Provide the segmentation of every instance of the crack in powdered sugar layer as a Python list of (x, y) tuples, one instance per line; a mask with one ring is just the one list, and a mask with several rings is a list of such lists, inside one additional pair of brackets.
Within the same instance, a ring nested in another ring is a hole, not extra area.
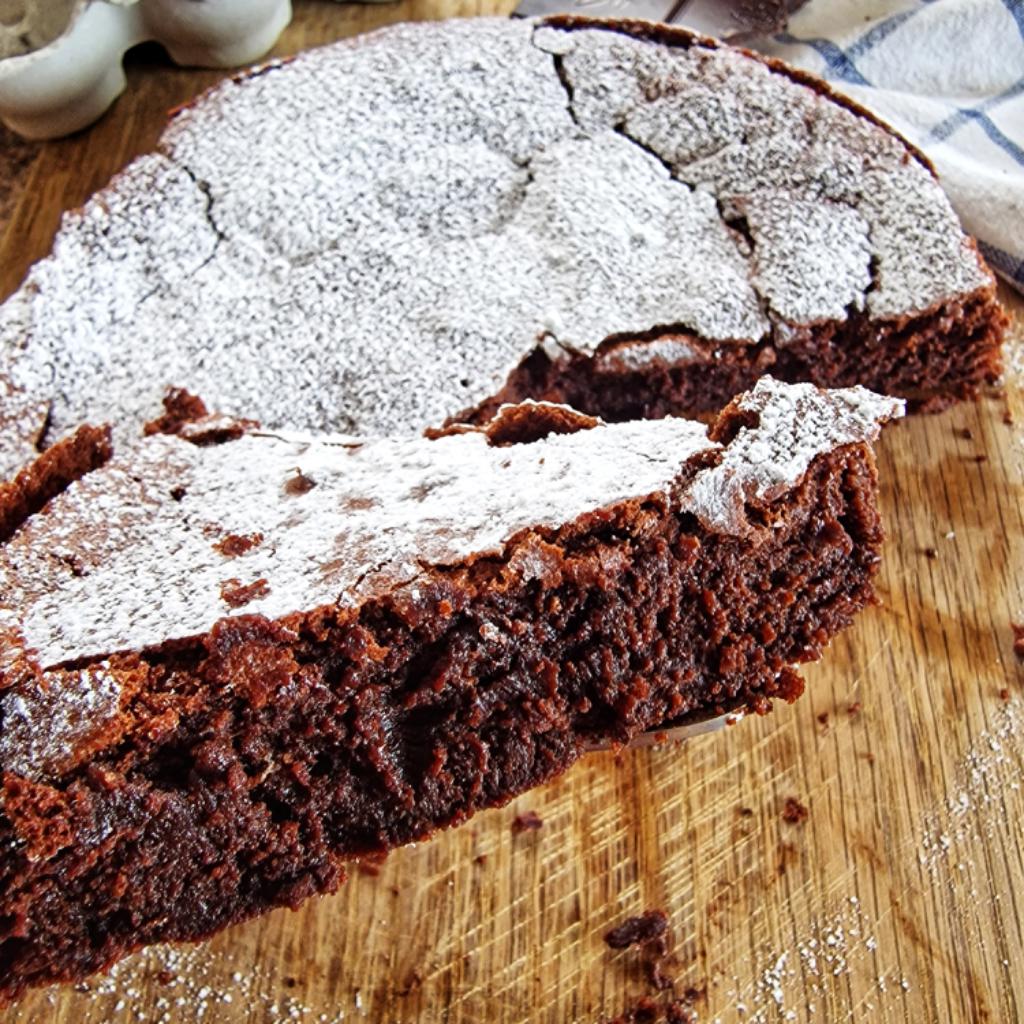
[[(481, 432), (458, 433), (435, 441), (420, 438), (373, 440), (292, 438), (257, 432), (212, 448), (197, 448), (175, 437), (156, 436), (137, 443), (53, 500), (46, 515), (34, 516), (0, 552), (0, 593), (18, 615), (19, 630), (43, 667), (202, 634), (236, 610), (223, 596), (226, 580), (255, 589), (240, 611), (275, 618), (325, 605), (356, 607), (372, 595), (413, 583), (428, 566), (458, 564), (480, 555), (497, 554), (521, 530), (565, 525), (585, 514), (633, 497), (675, 502), (719, 532), (749, 535), (742, 501), (777, 496), (800, 480), (814, 456), (840, 445), (875, 438), (880, 422), (897, 415), (902, 403), (858, 389), (829, 392), (763, 378), (743, 406), (759, 413), (762, 425), (744, 428), (724, 450), (720, 466), (701, 470), (682, 495), (671, 498), (684, 463), (697, 453), (718, 448), (699, 423), (674, 418), (599, 426), (526, 444), (492, 447)], [(228, 536), (257, 538), (246, 554), (227, 558), (222, 541)]]
[[(937, 182), (900, 139), (852, 111), (731, 48), (667, 47), (606, 30), (566, 31), (544, 25), (536, 33), (537, 44), (558, 56), (571, 92), (574, 115), (584, 130), (593, 133), (612, 127), (659, 157), (680, 181), (715, 194), (727, 217), (745, 217), (754, 248), (753, 281), (775, 317), (793, 324), (844, 318), (848, 307), (865, 308), (874, 316), (894, 317), (922, 311), (951, 296), (974, 290), (991, 282)], [(869, 291), (872, 258), (878, 275)]]
[[(794, 322), (843, 317), (857, 305), (888, 316), (912, 311), (987, 281), (935, 182), (898, 141), (874, 125), (736, 51), (666, 47), (598, 29), (567, 33), (525, 21), (475, 19), (395, 27), (308, 53), (256, 76), (225, 82), (173, 120), (156, 153), (135, 162), (81, 211), (67, 216), (50, 257), (35, 266), (21, 290), (0, 309), (0, 368), (39, 432), (51, 399), (50, 438), (88, 421), (112, 421), (119, 440), (136, 435), (169, 385), (186, 387), (223, 412), (258, 418), (265, 427), (409, 435), (491, 397), (539, 342), (592, 355), (608, 338), (693, 333), (714, 343), (759, 341), (773, 330), (769, 317)], [(29, 449), (22, 443), (0, 446), (0, 477), (16, 471)], [(721, 217), (745, 218), (755, 251)]]

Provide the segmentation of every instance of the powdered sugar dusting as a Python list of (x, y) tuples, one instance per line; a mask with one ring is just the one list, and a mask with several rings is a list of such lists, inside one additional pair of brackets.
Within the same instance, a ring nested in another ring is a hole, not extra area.
[[(172, 437), (152, 437), (128, 449), (101, 470), (84, 478), (51, 504), (49, 514), (32, 520), (5, 546), (0, 564), (0, 590), (22, 614), (22, 630), (44, 665), (202, 634), (235, 609), (223, 597), (225, 580), (243, 587), (266, 581), (240, 610), (273, 618), (323, 605), (353, 606), (378, 591), (412, 582), (427, 565), (454, 564), (472, 556), (498, 551), (520, 529), (561, 526), (584, 513), (629, 498), (664, 493), (688, 456), (713, 446), (700, 423), (673, 419), (606, 426), (503, 448), (491, 447), (482, 433), (462, 433), (434, 441), (416, 438), (359, 442), (256, 434), (204, 450)], [(262, 544), (230, 560), (216, 546), (222, 536), (262, 534)], [(301, 489), (288, 485), (298, 473), (306, 483)]]
[[(333, 992), (329, 1006), (308, 1004), (298, 992), (288, 992), (288, 984), (294, 984), (278, 962), (256, 963), (232, 947), (204, 944), (196, 946), (156, 945), (116, 963), (107, 973), (76, 985), (77, 997), (64, 996), (71, 1004), (68, 1012), (103, 1020), (107, 1024), (177, 1024), (184, 1019), (199, 1024), (250, 1024), (254, 1019), (269, 1024), (336, 1024), (366, 1017), (358, 1011), (358, 992)], [(8, 1011), (10, 1021), (30, 1023), (16, 1005)], [(49, 990), (51, 1004), (55, 1002), (56, 989)]]
[(933, 881), (947, 877), (954, 850), (967, 847), (981, 835), (988, 840), (1005, 829), (1006, 798), (1009, 792), (1020, 791), (1024, 783), (1024, 761), (1021, 738), (1024, 733), (1024, 717), (1019, 700), (1010, 700), (998, 706), (989, 729), (982, 731), (956, 768), (955, 782), (940, 807), (926, 815), (917, 859)]
[(674, 182), (661, 162), (612, 131), (580, 134), (549, 56), (532, 45), (530, 24), (478, 20), (395, 28), (308, 54), (256, 78), (224, 84), (172, 123), (158, 155), (128, 174), (67, 223), (55, 253), (29, 276), (36, 295), (27, 318), (17, 305), (0, 318), (0, 339), (30, 336), (27, 362), (44, 364), (55, 383), (54, 431), (88, 419), (112, 420), (127, 437), (145, 419), (162, 387), (184, 385), (223, 412), (257, 417), (264, 425), (378, 434), (415, 432), (487, 399), (557, 321), (559, 345), (589, 354), (609, 335), (643, 332), (660, 323), (682, 323), (713, 339), (760, 337), (767, 329), (743, 257), (709, 197)]
[[(412, 434), (491, 397), (534, 347), (593, 355), (610, 336), (639, 337), (673, 328), (718, 343), (748, 344), (772, 335), (771, 318), (793, 323), (843, 317), (850, 306), (895, 316), (988, 281), (933, 179), (891, 135), (738, 51), (663, 46), (604, 30), (563, 31), (499, 19), (472, 20), (399, 26), (320, 49), (241, 81), (227, 81), (172, 122), (156, 154), (140, 159), (63, 225), (50, 256), (0, 310), (0, 376), (12, 381), (0, 398), (0, 419), (30, 419), (26, 436), (42, 428), (52, 399), (51, 437), (90, 421), (112, 421), (118, 440), (136, 435), (167, 385), (185, 386), (225, 413), (258, 418), (266, 427)], [(23, 439), (0, 445), (0, 476), (12, 474), (30, 453)], [(746, 218), (754, 248), (721, 217)], [(572, 96), (559, 78), (554, 54), (561, 54)], [(640, 343), (622, 357), (643, 366)], [(868, 292), (872, 256), (878, 269), (877, 287)]]
[[(909, 980), (899, 971), (878, 971), (877, 964), (886, 962), (888, 950), (880, 950), (871, 922), (858, 897), (850, 896), (843, 902), (834, 902), (811, 922), (811, 926), (789, 949), (759, 949), (752, 965), (753, 975), (745, 977), (734, 976), (725, 996), (733, 1016), (750, 1024), (817, 1018), (827, 1021), (830, 1004), (829, 993), (851, 975), (861, 976), (871, 972), (874, 992), (861, 1003), (865, 1011), (885, 1013), (888, 1004), (899, 1004), (911, 986)], [(710, 1024), (722, 1024), (723, 1018), (715, 1015)]]
[(647, 342), (636, 342), (620, 345), (598, 354), (596, 360), (599, 366), (623, 371), (638, 370), (653, 364), (660, 363), (670, 366), (684, 365), (707, 358), (705, 354), (690, 341), (683, 337), (670, 335)]
[[(224, 594), (250, 587), (252, 597), (239, 610), (275, 618), (325, 605), (355, 607), (376, 593), (414, 584), (425, 568), (498, 553), (521, 530), (560, 527), (589, 512), (632, 498), (674, 502), (723, 532), (750, 533), (741, 504), (752, 497), (775, 497), (799, 479), (815, 455), (877, 434), (878, 420), (895, 414), (900, 403), (858, 390), (830, 392), (763, 379), (742, 407), (757, 410), (762, 424), (742, 430), (724, 451), (720, 465), (700, 470), (683, 496), (670, 497), (685, 462), (697, 453), (716, 449), (701, 424), (675, 418), (598, 426), (522, 444), (493, 448), (481, 431), (460, 432), (435, 441), (419, 438), (366, 441), (253, 433), (223, 445), (199, 449), (175, 437), (155, 436), (126, 449), (103, 468), (79, 480), (18, 531), (0, 554), (0, 591), (19, 614), (21, 631), (43, 667), (203, 634), (219, 620), (237, 612)], [(234, 558), (222, 554), (224, 536), (258, 534), (262, 542)]]
[[(782, 319), (791, 318), (795, 310), (793, 296), (800, 295), (800, 319), (804, 322), (843, 319), (850, 308), (859, 309), (864, 306), (864, 295), (871, 282), (869, 226), (861, 214), (848, 206), (822, 201), (809, 201), (792, 195), (773, 193), (736, 201), (733, 205), (736, 212), (743, 215), (756, 242), (753, 260), (756, 286), (774, 312)], [(777, 335), (775, 344), (784, 345), (784, 340)]]
[(849, 443), (875, 440), (883, 423), (903, 415), (904, 401), (878, 395), (859, 387), (824, 392), (810, 384), (784, 385), (768, 377), (759, 379), (753, 390), (739, 400), (738, 408), (758, 414), (758, 426), (742, 428), (726, 450), (720, 463), (698, 475), (686, 494), (699, 518), (711, 528), (737, 530), (746, 528), (745, 502), (772, 500), (797, 483), (803, 476), (814, 457), (823, 450)]
[[(546, 27), (538, 30), (539, 44), (559, 55), (572, 90), (574, 113), (589, 132), (613, 126), (663, 159), (679, 180), (712, 191), (727, 212), (750, 212), (749, 227), (755, 250), (764, 249), (757, 263), (756, 283), (778, 317), (798, 324), (828, 317), (842, 319), (847, 305), (866, 306), (875, 316), (894, 317), (924, 310), (946, 298), (992, 284), (936, 180), (896, 136), (763, 63), (729, 48), (667, 47), (602, 29), (566, 32)], [(872, 257), (879, 273), (875, 287), (868, 293)]]

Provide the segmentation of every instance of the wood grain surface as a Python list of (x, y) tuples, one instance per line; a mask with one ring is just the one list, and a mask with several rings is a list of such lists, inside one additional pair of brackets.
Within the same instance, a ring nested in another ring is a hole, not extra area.
[[(601, 936), (628, 915), (661, 906), (670, 916), (674, 989), (704, 1022), (1016, 1022), (1024, 1017), (1024, 665), (1014, 655), (1011, 622), (1024, 622), (1024, 302), (1003, 293), (1015, 316), (1005, 388), (939, 416), (911, 419), (887, 431), (879, 450), (883, 508), (890, 533), (879, 587), (884, 606), (868, 611), (808, 673), (808, 693), (795, 705), (679, 746), (590, 756), (559, 781), (417, 847), (400, 850), (378, 868), (357, 868), (338, 894), (231, 930), (205, 945), (146, 951), (77, 990), (32, 993), (0, 1021), (88, 1024), (134, 1022), (258, 1024), (281, 1021), (587, 1022), (614, 1019), (647, 994), (664, 1006), (673, 993), (652, 991), (637, 950), (611, 951)], [(176, 70), (149, 48), (129, 59), (130, 89), (98, 125), (76, 137), (27, 149), (0, 135), (0, 169), (9, 199), (0, 232), (0, 298), (15, 288), (31, 262), (47, 253), (62, 211), (78, 205), (132, 157), (154, 145), (168, 110), (220, 78), (220, 72)], [(435, 2), (364, 7), (298, 0), (295, 21), (276, 49), (283, 54), (395, 20), (508, 12), (510, 4)], [(514, 817), (531, 809), (544, 821), (539, 830), (513, 832)], [(789, 797), (809, 810), (802, 823), (783, 819)]]

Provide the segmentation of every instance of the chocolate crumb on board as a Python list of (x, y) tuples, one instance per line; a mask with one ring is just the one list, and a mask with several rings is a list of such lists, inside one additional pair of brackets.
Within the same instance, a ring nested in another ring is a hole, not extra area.
[(641, 914), (628, 918), (619, 925), (607, 932), (604, 937), (606, 944), (613, 949), (625, 949), (633, 945), (644, 944), (664, 936), (668, 926), (668, 917), (664, 910), (652, 909)]
[(657, 1024), (661, 1016), (658, 1004), (650, 996), (641, 996), (632, 1006), (619, 1016), (609, 1021), (608, 1024)]
[(999, 696), (1001, 700), (1005, 701), (1009, 701), (1011, 696), (1010, 692), (1008, 688), (1002, 688), (999, 692)]
[(847, 709), (848, 715), (852, 717), (858, 715), (861, 710), (861, 703), (858, 701), (851, 703)]
[(645, 958), (643, 966), (645, 976), (648, 982), (655, 991), (664, 991), (674, 988), (675, 978), (666, 970), (669, 961), (666, 937), (661, 937), (646, 945), (645, 950), (648, 954)]
[(820, 713), (816, 716), (818, 723), (824, 727), (827, 727), (829, 722), (829, 713), (826, 711)]
[(675, 979), (665, 970), (669, 963), (668, 922), (667, 914), (662, 909), (653, 909), (627, 919), (605, 934), (605, 942), (612, 949), (624, 949), (634, 946), (641, 946), (644, 952), (643, 967), (644, 974), (651, 987), (659, 992), (674, 988)]
[(753, 816), (754, 812), (752, 808), (744, 806), (738, 807), (738, 813), (741, 817), (748, 818)]
[(540, 830), (543, 826), (543, 820), (536, 812), (531, 810), (517, 816), (513, 819), (512, 826), (512, 830), (514, 834)]
[(926, 547), (923, 551), (924, 554), (928, 559), (933, 560), (937, 559), (938, 555), (937, 549), (933, 547)]
[(1011, 628), (1014, 636), (1013, 649), (1014, 653), (1019, 659), (1024, 660), (1024, 626), (1015, 623), (1011, 623)]
[(666, 1007), (665, 1024), (697, 1024), (699, 1019), (695, 1010), (683, 1000), (675, 1000)]
[(706, 981), (699, 986), (691, 985), (686, 987), (683, 993), (683, 998), (677, 1002), (684, 1002), (691, 1005), (698, 1002), (706, 1000), (708, 986)]
[(809, 815), (809, 809), (801, 801), (794, 797), (787, 797), (782, 815), (784, 821), (790, 824), (801, 824), (806, 820)]
[(396, 993), (401, 997), (407, 997), (422, 987), (423, 983), (423, 978), (420, 970), (413, 968), (407, 977), (404, 987)]

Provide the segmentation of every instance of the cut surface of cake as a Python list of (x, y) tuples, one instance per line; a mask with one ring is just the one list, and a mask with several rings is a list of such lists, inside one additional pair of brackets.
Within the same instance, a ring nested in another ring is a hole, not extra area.
[(80, 978), (147, 942), (200, 938), (241, 919), (335, 888), (346, 860), (393, 849), (503, 802), (565, 770), (594, 742), (616, 742), (693, 716), (796, 699), (804, 684), (792, 665), (813, 659), (872, 597), (881, 539), (871, 441), (902, 404), (857, 388), (831, 392), (765, 379), (721, 414), (711, 429), (680, 419), (605, 424), (561, 407), (530, 403), (503, 408), (487, 427), (455, 427), (439, 439), (314, 438), (249, 429), (205, 447), (161, 433), (129, 444), (26, 519), (0, 551), (0, 995), (10, 999), (29, 985)]
[(925, 159), (892, 131), (809, 76), (681, 30), (639, 23), (470, 19), (394, 26), (226, 81), (174, 117), (155, 153), (138, 159), (61, 226), (52, 252), (0, 310), (0, 423), (18, 423), (0, 442), (0, 478), (11, 478), (45, 444), (87, 422), (112, 422), (116, 439), (134, 436), (167, 386), (184, 386), (227, 414), (256, 417), (265, 427), (370, 434), (414, 433), (453, 420), (485, 421), (501, 403), (546, 398), (613, 421), (719, 409), (762, 374), (843, 386), (858, 383), (932, 408), (969, 395), (997, 373), (1003, 320), (991, 275), (961, 227)]

